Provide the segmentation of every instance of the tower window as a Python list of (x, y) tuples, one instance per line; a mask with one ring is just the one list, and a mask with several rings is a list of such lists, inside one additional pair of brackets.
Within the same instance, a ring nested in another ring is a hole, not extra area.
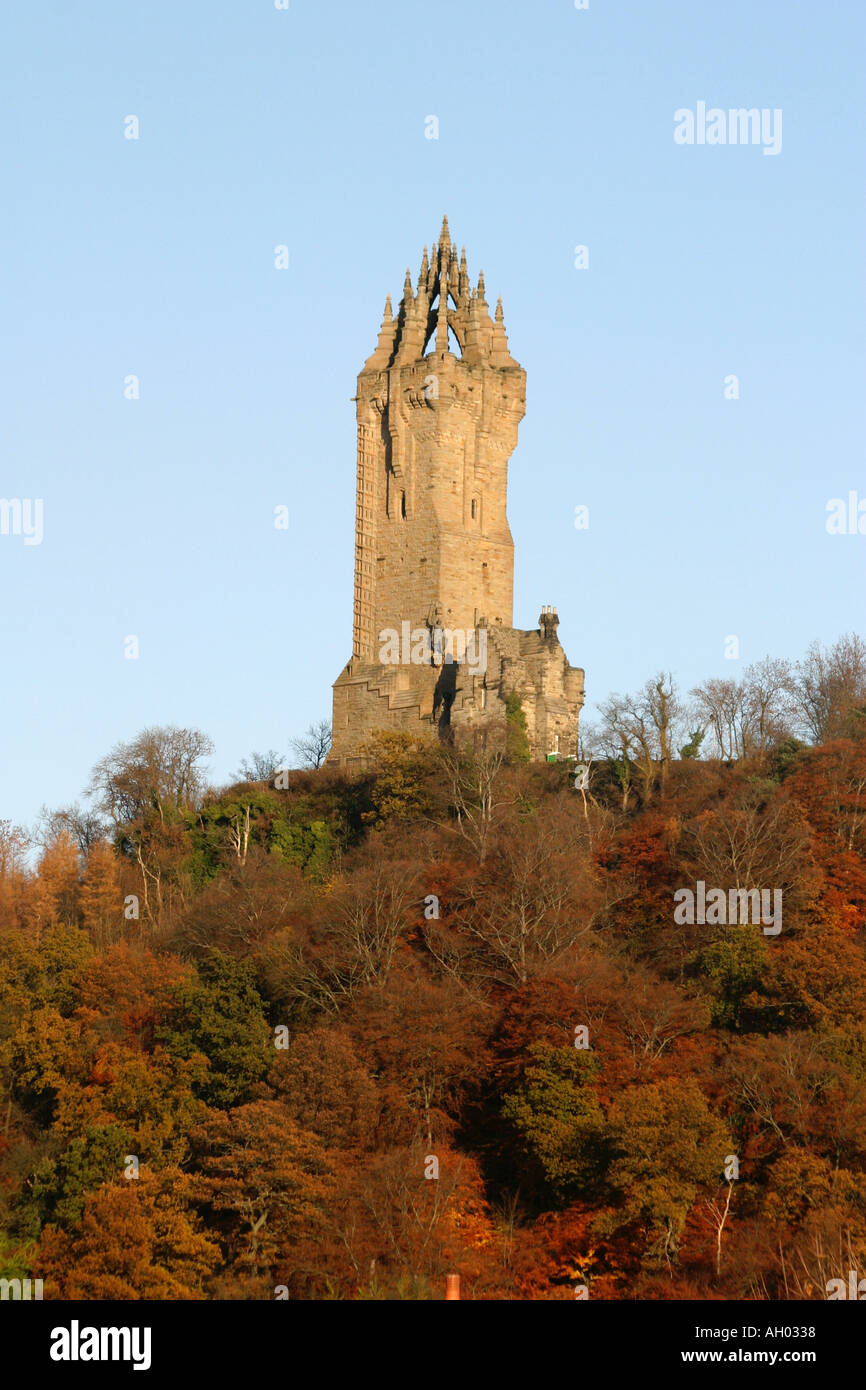
[(401, 494), (401, 516), (404, 520), (407, 514), (406, 509), (406, 495), (404, 490)]
[(473, 520), (476, 518), (476, 499), (473, 498), (471, 502), (471, 516)]

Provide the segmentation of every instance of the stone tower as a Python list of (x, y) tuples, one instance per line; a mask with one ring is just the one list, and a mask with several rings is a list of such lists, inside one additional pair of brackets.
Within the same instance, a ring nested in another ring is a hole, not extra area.
[(579, 711), (583, 701), (583, 671), (570, 667), (558, 641), (556, 610), (544, 609), (538, 629), (523, 633), (512, 628), (513, 543), (506, 512), (507, 468), (525, 409), (525, 373), (509, 352), (500, 300), (491, 319), (482, 272), (471, 287), (464, 250), (458, 257), (446, 220), (430, 257), (425, 247), (416, 289), (408, 272), (396, 317), (387, 298), (377, 346), (359, 374), (357, 389), (357, 481), (353, 655), (334, 687), (332, 764), (363, 762), (362, 743), (377, 729), (428, 726), (432, 734), (503, 715), (505, 698), (515, 690), (523, 702), (533, 757), (575, 754)]

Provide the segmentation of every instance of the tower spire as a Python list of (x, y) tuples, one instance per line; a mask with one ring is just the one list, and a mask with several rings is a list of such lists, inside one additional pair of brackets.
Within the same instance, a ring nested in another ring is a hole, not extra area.
[(386, 366), (393, 353), (398, 326), (398, 321), (394, 319), (390, 294), (387, 294), (377, 345), (370, 357), (365, 364), (365, 368), (381, 369)]
[[(448, 284), (448, 261), (443, 257), (440, 266), (440, 283), (436, 338), (436, 352), (448, 352), (448, 329), (447, 312)], [(443, 229), (447, 231), (447, 226)]]
[(493, 366), (501, 367), (516, 365), (510, 355), (505, 327), (501, 296), (497, 300), (494, 323), (490, 343), (490, 361)]

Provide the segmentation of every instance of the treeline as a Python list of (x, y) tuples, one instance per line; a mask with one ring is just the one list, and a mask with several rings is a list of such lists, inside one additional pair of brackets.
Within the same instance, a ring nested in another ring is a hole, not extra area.
[(613, 694), (602, 704), (598, 721), (593, 725), (583, 724), (582, 745), (586, 756), (599, 755), (613, 763), (625, 810), (633, 793), (644, 801), (658, 782), (663, 789), (671, 763), (676, 757), (742, 760), (774, 752), (776, 760), (790, 756), (805, 744), (821, 744), (843, 737), (859, 737), (866, 706), (866, 641), (853, 632), (839, 639), (827, 649), (814, 642), (800, 663), (769, 657), (746, 666), (741, 677), (707, 679), (684, 697), (670, 673), (659, 673), (634, 694)]
[[(652, 716), (652, 701), (675, 696), (672, 681), (648, 682), (644, 717), (656, 730), (643, 773), (636, 743), (593, 747), (588, 788), (577, 790), (569, 764), (527, 764), (519, 708), (482, 742), (447, 745), (391, 733), (372, 740), (368, 770), (353, 777), (325, 766), (284, 775), (277, 754), (252, 755), (244, 778), (221, 790), (207, 787), (208, 739), (194, 730), (151, 729), (99, 760), (82, 806), (45, 814), (35, 864), (22, 831), (0, 824), (0, 1277), (42, 1277), (47, 1298), (373, 1299), (442, 1297), (445, 1272), (460, 1272), (464, 1298), (572, 1299), (579, 1284), (594, 1298), (825, 1298), (827, 1281), (866, 1271), (866, 684), (838, 680), (839, 645), (824, 654), (822, 735), (782, 721), (729, 757), (691, 756), (695, 721)], [(784, 928), (771, 938), (756, 924), (678, 923), (673, 894), (702, 880), (711, 886), (782, 891)], [(753, 670), (740, 682), (741, 704), (760, 678)]]

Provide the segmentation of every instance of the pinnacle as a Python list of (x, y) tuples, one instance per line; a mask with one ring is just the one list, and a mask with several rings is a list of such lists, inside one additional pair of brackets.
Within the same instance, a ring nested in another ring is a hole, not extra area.
[(446, 246), (450, 245), (450, 234), (447, 215), (444, 215), (439, 239), (441, 245)]

